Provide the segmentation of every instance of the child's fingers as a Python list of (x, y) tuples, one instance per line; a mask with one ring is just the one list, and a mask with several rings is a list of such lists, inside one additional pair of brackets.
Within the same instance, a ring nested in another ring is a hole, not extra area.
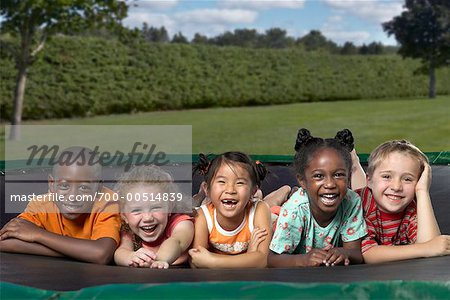
[(252, 236), (253, 239), (255, 239), (261, 236), (264, 236), (268, 234), (267, 230), (264, 228), (261, 229), (257, 228), (257, 229), (253, 231)]
[(151, 266), (150, 267), (150, 268), (159, 269), (167, 269), (169, 268), (169, 264), (167, 262), (161, 261), (156, 261), (154, 262), (153, 262)]
[(349, 258), (345, 258), (344, 265), (347, 266), (351, 263), (350, 262)]
[[(337, 255), (333, 261), (332, 259), (327, 262), (332, 266), (334, 266), (340, 264), (344, 261), (345, 257), (342, 255)], [(334, 258), (334, 257), (335, 256), (331, 257)]]
[(199, 250), (195, 248), (191, 248), (193, 249), (188, 250), (188, 254), (192, 257), (199, 253)]
[(345, 256), (338, 251), (332, 249), (328, 252), (327, 257), (324, 262), (326, 266), (333, 266), (342, 262), (345, 257)]
[(156, 258), (156, 253), (153, 251), (148, 249), (142, 248), (144, 250), (143, 253), (152, 260), (155, 260)]
[(139, 258), (141, 261), (146, 262), (150, 262), (154, 259), (149, 255), (150, 254), (142, 251), (137, 251), (136, 253), (135, 251), (135, 256)]
[(326, 251), (319, 249), (313, 249), (313, 250), (309, 252), (311, 259), (318, 262), (323, 263), (324, 263), (326, 257), (328, 253)]

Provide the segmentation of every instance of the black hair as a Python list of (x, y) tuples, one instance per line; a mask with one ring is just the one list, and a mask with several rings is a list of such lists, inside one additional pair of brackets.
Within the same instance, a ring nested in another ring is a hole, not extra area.
[(341, 156), (344, 161), (350, 178), (352, 166), (352, 161), (350, 153), (354, 147), (354, 139), (350, 129), (344, 129), (338, 132), (334, 138), (329, 138), (325, 139), (318, 137), (313, 137), (308, 129), (302, 128), (298, 132), (296, 142), (294, 148), (296, 152), (294, 159), (294, 167), (297, 174), (304, 178), (304, 173), (310, 162), (311, 158), (316, 151), (325, 148), (332, 148)]
[(263, 181), (267, 174), (267, 170), (263, 164), (259, 161), (253, 162), (250, 157), (246, 154), (241, 152), (235, 151), (230, 151), (216, 156), (210, 160), (209, 157), (200, 152), (198, 162), (193, 169), (193, 173), (198, 173), (204, 176), (205, 181), (209, 187), (212, 181), (212, 180), (220, 167), (223, 163), (229, 164), (240, 163), (247, 170), (250, 175), (253, 186), (260, 187), (261, 181)]

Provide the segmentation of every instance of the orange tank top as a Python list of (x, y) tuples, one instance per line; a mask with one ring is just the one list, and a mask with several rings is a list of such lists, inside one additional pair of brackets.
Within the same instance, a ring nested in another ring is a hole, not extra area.
[(242, 222), (236, 229), (230, 231), (223, 229), (217, 221), (216, 214), (216, 210), (212, 203), (206, 204), (201, 206), (206, 219), (209, 233), (209, 238), (210, 250), (215, 253), (224, 254), (239, 254), (247, 251), (249, 243), (254, 227), (254, 216), (258, 201), (249, 205), (246, 209), (246, 213)]

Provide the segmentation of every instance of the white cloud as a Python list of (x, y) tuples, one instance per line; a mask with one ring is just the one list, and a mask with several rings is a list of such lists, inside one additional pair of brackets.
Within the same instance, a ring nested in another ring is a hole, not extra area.
[(146, 10), (150, 9), (155, 10), (160, 10), (169, 9), (176, 6), (177, 5), (179, 1), (177, 0), (138, 0), (136, 1), (131, 3), (133, 11), (134, 10)]
[(354, 31), (332, 30), (323, 30), (322, 32), (324, 36), (338, 44), (343, 44), (347, 41), (350, 41), (357, 45), (361, 45), (368, 42), (370, 37), (371, 36), (369, 32), (365, 31)]
[(252, 11), (248, 10), (234, 9), (198, 9), (175, 14), (174, 17), (177, 21), (184, 23), (197, 24), (230, 24), (243, 23), (252, 24), (256, 19), (259, 13)]
[(124, 21), (124, 25), (131, 28), (136, 27), (141, 28), (144, 22), (148, 24), (149, 26), (158, 27), (164, 26), (169, 32), (178, 31), (176, 23), (173, 19), (168, 16), (164, 14), (157, 14), (141, 12), (134, 12), (128, 16)]
[(166, 14), (152, 13), (141, 11), (130, 11), (129, 16), (124, 21), (124, 25), (132, 28), (135, 27), (141, 28), (145, 21), (149, 26), (158, 27), (164, 26), (167, 30), (170, 36), (180, 31), (191, 40), (196, 32), (211, 37), (216, 36), (223, 33), (228, 30), (232, 31), (242, 24), (250, 24), (254, 22), (258, 16), (258, 13), (254, 11), (233, 9), (199, 9), (197, 10), (186, 11), (170, 15)]
[(379, 1), (375, 0), (323, 0), (327, 5), (342, 12), (349, 13), (362, 19), (380, 23), (388, 21), (394, 17), (402, 12), (403, 8), (402, 9), (403, 1), (401, 0)]
[(301, 8), (304, 6), (305, 0), (222, 0), (218, 3), (221, 7), (232, 8), (250, 9), (257, 10), (263, 10), (280, 8), (295, 9)]

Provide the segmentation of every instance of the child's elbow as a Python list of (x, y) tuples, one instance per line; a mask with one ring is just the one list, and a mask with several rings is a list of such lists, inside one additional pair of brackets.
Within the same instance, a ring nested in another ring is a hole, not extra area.
[(93, 257), (92, 263), (98, 264), (101, 265), (105, 265), (109, 264), (112, 260), (114, 251), (99, 251), (99, 253)]
[(373, 255), (372, 252), (371, 254), (369, 249), (368, 251), (367, 251), (363, 253), (362, 254), (363, 263), (368, 264), (373, 264), (381, 262), (377, 255)]
[(256, 263), (255, 268), (266, 268), (268, 265), (268, 256), (267, 254), (262, 257), (262, 258), (257, 260)]

